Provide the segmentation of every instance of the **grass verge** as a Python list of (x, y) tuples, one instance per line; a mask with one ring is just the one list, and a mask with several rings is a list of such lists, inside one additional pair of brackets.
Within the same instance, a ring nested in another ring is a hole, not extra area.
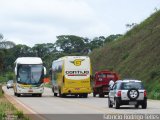
[(0, 94), (0, 120), (29, 120), (29, 118), (25, 117), (22, 111), (17, 110), (2, 94)]

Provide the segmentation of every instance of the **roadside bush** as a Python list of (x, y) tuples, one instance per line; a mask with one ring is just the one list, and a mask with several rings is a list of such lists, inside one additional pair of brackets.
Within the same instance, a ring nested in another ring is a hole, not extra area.
[(160, 71), (152, 71), (150, 74), (150, 78), (153, 79), (159, 75), (160, 73)]
[(19, 119), (25, 118), (24, 117), (24, 115), (22, 111), (17, 111), (13, 114)]

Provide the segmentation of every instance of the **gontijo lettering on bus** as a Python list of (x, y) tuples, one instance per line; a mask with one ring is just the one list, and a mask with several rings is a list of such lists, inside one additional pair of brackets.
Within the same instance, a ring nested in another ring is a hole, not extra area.
[(89, 73), (89, 71), (66, 71), (66, 73), (65, 71), (66, 75), (71, 76), (87, 76)]

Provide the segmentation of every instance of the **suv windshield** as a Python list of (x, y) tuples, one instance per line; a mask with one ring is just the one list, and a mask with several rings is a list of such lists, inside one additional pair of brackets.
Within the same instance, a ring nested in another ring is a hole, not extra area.
[(144, 89), (144, 87), (142, 83), (140, 82), (123, 82), (121, 86), (121, 89), (124, 90), (128, 90), (132, 88), (140, 89)]
[(29, 84), (37, 84), (42, 82), (41, 77), (42, 79), (42, 72), (43, 68), (42, 70), (42, 65), (19, 65), (18, 72), (18, 81), (17, 81), (18, 83)]

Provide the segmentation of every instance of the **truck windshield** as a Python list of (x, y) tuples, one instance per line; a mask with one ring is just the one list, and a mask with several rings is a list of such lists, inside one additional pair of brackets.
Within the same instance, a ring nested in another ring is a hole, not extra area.
[(101, 73), (97, 75), (99, 76), (97, 77), (102, 78), (110, 78), (114, 79), (115, 77), (115, 75), (110, 73)]
[(41, 77), (42, 79), (42, 75), (43, 71), (42, 73), (43, 68), (42, 65), (19, 65), (18, 70), (18, 78), (17, 82), (19, 83), (26, 84), (37, 84), (42, 83)]

